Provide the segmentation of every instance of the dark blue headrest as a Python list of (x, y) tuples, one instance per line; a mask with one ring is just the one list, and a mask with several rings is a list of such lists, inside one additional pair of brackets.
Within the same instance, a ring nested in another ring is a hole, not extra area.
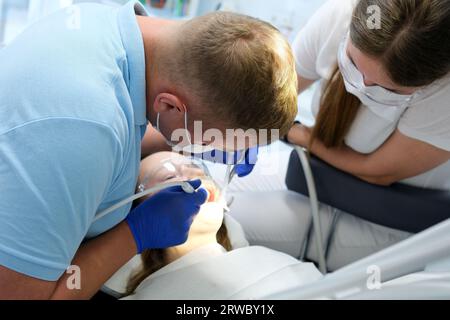
[[(319, 201), (368, 221), (387, 227), (412, 233), (418, 233), (450, 218), (450, 192), (424, 189), (401, 184), (396, 184), (389, 187), (383, 187), (370, 184), (335, 168), (315, 157), (311, 157), (310, 161), (316, 185)], [(292, 152), (286, 180), (287, 187), (291, 190), (309, 196), (303, 169), (297, 151)]]

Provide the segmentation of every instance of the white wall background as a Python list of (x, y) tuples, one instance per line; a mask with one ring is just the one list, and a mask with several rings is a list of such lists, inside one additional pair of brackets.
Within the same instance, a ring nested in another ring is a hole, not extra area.
[[(291, 39), (296, 32), (304, 25), (309, 18), (325, 0), (199, 0), (199, 4), (197, 14), (204, 14), (218, 9), (219, 7), (230, 10), (253, 16), (270, 22), (276, 26)], [(72, 2), (87, 2), (85, 0), (0, 0), (0, 41), (8, 42), (30, 22), (62, 5), (70, 4)], [(90, 0), (94, 2), (123, 3), (128, 0)]]
[(234, 11), (253, 16), (267, 21), (272, 23), (282, 31), (288, 34), (289, 38), (292, 39), (292, 34), (294, 34), (306, 23), (308, 19), (326, 0), (202, 0), (200, 5), (199, 12), (201, 14), (215, 10), (221, 3), (225, 9), (230, 9)]

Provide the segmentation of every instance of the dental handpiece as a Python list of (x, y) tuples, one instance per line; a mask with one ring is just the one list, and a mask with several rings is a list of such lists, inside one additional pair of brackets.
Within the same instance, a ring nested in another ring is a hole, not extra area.
[(182, 188), (184, 192), (192, 194), (196, 191), (190, 183), (186, 181), (179, 182), (163, 183), (151, 188), (129, 197), (121, 201), (107, 209), (101, 212), (94, 218), (93, 222), (97, 221), (118, 209), (136, 200), (141, 198), (158, 192), (166, 189), (178, 186)]
[[(227, 167), (224, 184), (223, 191), (224, 196), (226, 197), (228, 189), (228, 188), (236, 175), (236, 172), (237, 166), (245, 161), (246, 152), (243, 152), (240, 158), (237, 162), (236, 164), (228, 164)], [(234, 197), (230, 197), (229, 201), (227, 203), (227, 208), (229, 212), (229, 208), (233, 202), (234, 201)]]

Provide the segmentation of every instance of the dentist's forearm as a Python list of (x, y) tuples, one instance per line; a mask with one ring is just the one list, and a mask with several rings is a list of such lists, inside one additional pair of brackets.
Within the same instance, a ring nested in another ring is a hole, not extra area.
[(59, 280), (55, 291), (51, 298), (56, 300), (75, 299), (90, 299), (98, 292), (102, 285), (124, 265), (135, 256), (137, 251), (135, 242), (127, 223), (123, 222), (115, 228), (82, 246), (78, 251), (71, 265), (80, 267), (81, 273), (81, 290), (69, 289), (67, 284), (71, 274), (66, 274)]

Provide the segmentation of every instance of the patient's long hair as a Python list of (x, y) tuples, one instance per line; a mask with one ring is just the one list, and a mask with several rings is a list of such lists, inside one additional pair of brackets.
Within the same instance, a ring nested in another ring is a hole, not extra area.
[[(450, 0), (360, 0), (354, 12), (350, 28), (350, 37), (353, 45), (367, 55), (379, 59), (393, 81), (398, 85), (408, 87), (421, 87), (429, 85), (435, 81), (444, 77), (450, 72)], [(337, 66), (333, 71), (323, 93), (320, 110), (312, 133), (311, 146), (316, 138), (321, 141), (328, 147), (338, 147), (344, 145), (344, 139), (357, 115), (361, 104), (357, 98), (346, 91), (343, 78)], [(369, 28), (367, 22), (369, 18), (367, 11), (370, 6), (375, 6), (381, 9), (381, 29)]]
[[(152, 274), (156, 272), (161, 269), (167, 265), (167, 249), (154, 249), (152, 250), (147, 250), (142, 253), (142, 267), (132, 274), (127, 285), (127, 291), (126, 295), (130, 295), (134, 293), (139, 284)], [(231, 243), (228, 235), (228, 231), (225, 224), (223, 222), (221, 227), (217, 233), (216, 238), (218, 243), (224, 247), (227, 251), (231, 251), (232, 249)]]

